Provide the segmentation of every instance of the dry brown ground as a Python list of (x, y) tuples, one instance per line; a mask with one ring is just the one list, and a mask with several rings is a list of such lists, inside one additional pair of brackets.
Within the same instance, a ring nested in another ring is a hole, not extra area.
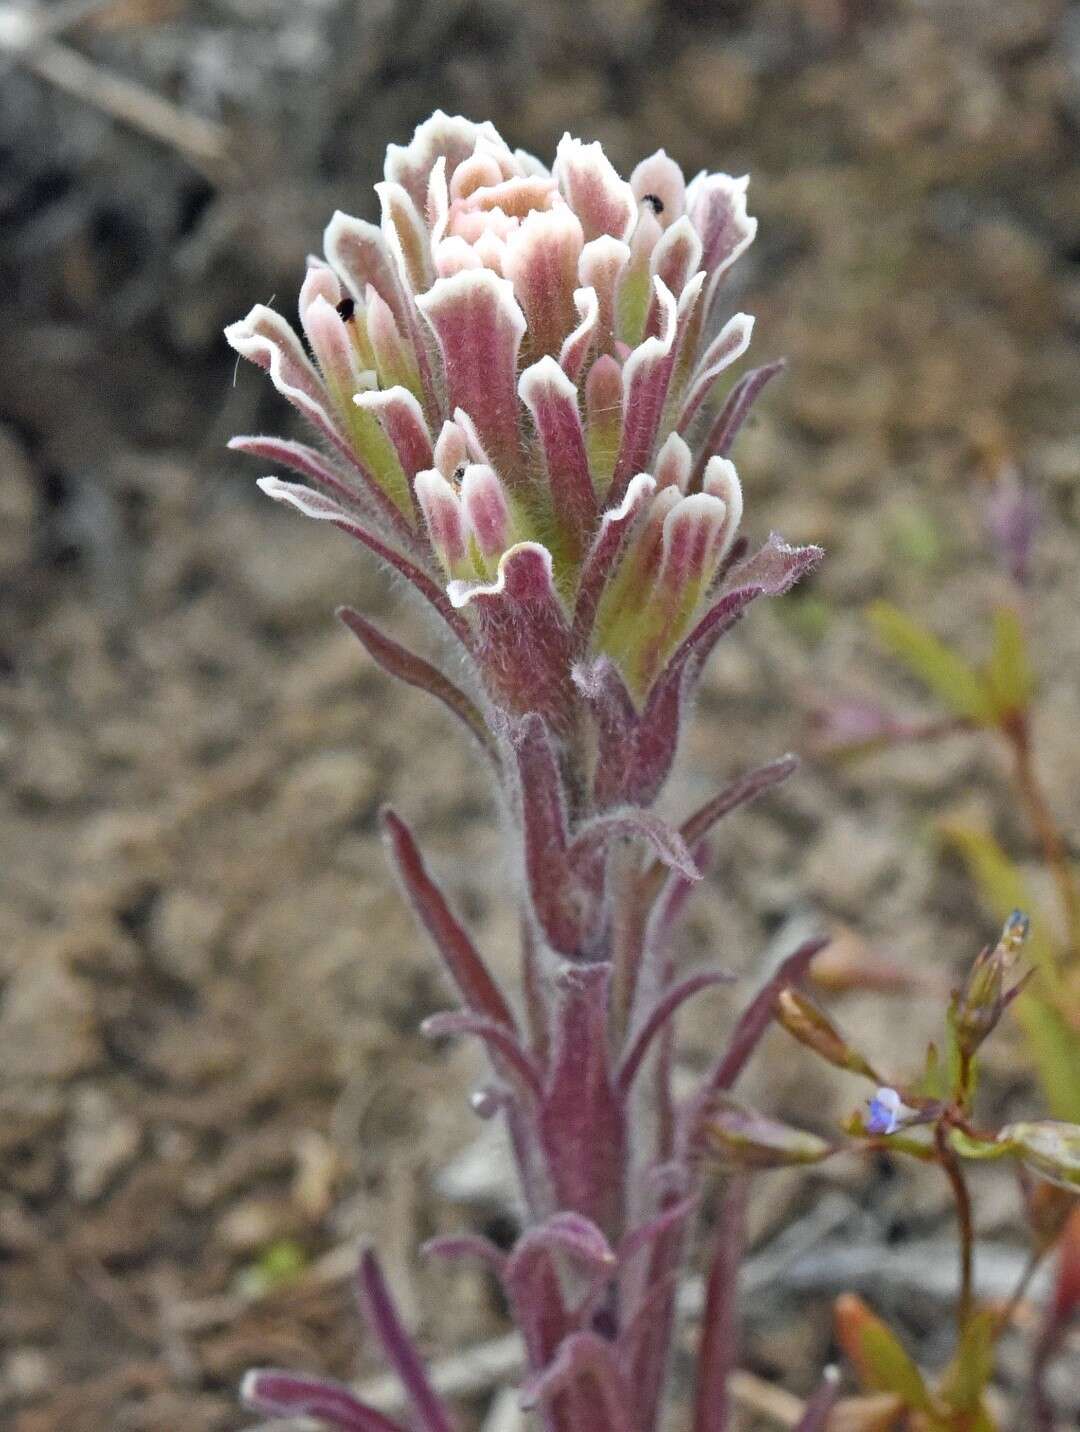
[[(1080, 782), (1076, 341), (1080, 323), (1080, 11), (1053, 0), (735, 3), (594, 0), (524, 8), (488, 0), (426, 6), (123, 1), (69, 36), (67, 43), (228, 124), (244, 158), (238, 174), (207, 182), (176, 156), (18, 70), (4, 77), (0, 142), (0, 466), (3, 705), (0, 946), (0, 1417), (20, 1432), (219, 1432), (248, 1425), (234, 1400), (241, 1370), (268, 1360), (349, 1375), (374, 1368), (357, 1347), (345, 1264), (360, 1237), (375, 1238), (426, 1346), (448, 1350), (504, 1330), (485, 1282), (417, 1264), (420, 1239), (468, 1220), (504, 1236), (507, 1218), (491, 1168), (438, 1177), (475, 1131), (463, 1099), (476, 1065), (468, 1051), (427, 1047), (414, 1027), (447, 997), (383, 867), (374, 816), (386, 798), (406, 812), (495, 962), (510, 968), (514, 938), (500, 838), (480, 769), (440, 711), (404, 697), (368, 667), (329, 613), (342, 599), (378, 609), (401, 630), (415, 621), (345, 543), (262, 503), (223, 440), (281, 419), (252, 372), (233, 378), (219, 327), (273, 292), (284, 307), (332, 206), (366, 213), (379, 152), (437, 104), (494, 119), (515, 142), (547, 154), (564, 127), (603, 139), (622, 165), (661, 143), (687, 165), (750, 169), (761, 234), (731, 299), (759, 315), (754, 353), (793, 361), (740, 443), (751, 530), (824, 543), (830, 558), (806, 591), (751, 618), (717, 655), (671, 802), (804, 739), (804, 705), (818, 691), (877, 690), (917, 710), (920, 698), (882, 665), (859, 617), (864, 602), (884, 593), (977, 652), (999, 584), (972, 498), (988, 433), (1014, 453), (1039, 494), (1045, 518), (1035, 573), (1044, 761), (1061, 821), (1075, 833)], [(749, 974), (784, 922), (816, 911), (941, 986), (987, 934), (987, 914), (932, 839), (935, 819), (958, 809), (986, 820), (1020, 856), (1028, 855), (991, 755), (962, 739), (876, 758), (839, 775), (814, 768), (729, 826), (683, 942)], [(830, 1180), (762, 1182), (756, 1222), (763, 1240), (800, 1227), (823, 1197), (847, 1200), (813, 1243), (836, 1256), (757, 1291), (749, 1310), (747, 1364), (804, 1392), (828, 1350), (828, 1297), (851, 1277), (901, 1322), (931, 1364), (948, 1344), (925, 1248), (948, 1230), (941, 1190), (898, 1171), (847, 1168)], [(767, 1046), (752, 1088), (773, 1108), (821, 1126), (859, 1097), (775, 1042)], [(934, 994), (846, 1002), (841, 1017), (902, 1068), (941, 1012)], [(719, 997), (686, 1023), (688, 1065), (705, 1059), (730, 1011)], [(982, 1221), (1004, 1250), (1016, 1242), (1006, 1185), (986, 1181)], [(1039, 1100), (1012, 1058), (1002, 1060), (996, 1098), (1018, 1110)], [(889, 1248), (909, 1272), (895, 1285), (872, 1275)], [(841, 1259), (862, 1248), (863, 1275)]]

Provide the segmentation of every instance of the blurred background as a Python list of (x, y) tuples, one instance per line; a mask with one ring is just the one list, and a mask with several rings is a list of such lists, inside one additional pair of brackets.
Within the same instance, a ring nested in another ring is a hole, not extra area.
[[(286, 418), (268, 383), (236, 366), (220, 330), (261, 300), (293, 316), (303, 264), (335, 207), (373, 219), (382, 152), (436, 107), (494, 121), (508, 140), (549, 160), (563, 129), (601, 140), (622, 172), (661, 145), (685, 166), (748, 172), (761, 232), (727, 294), (756, 315), (755, 361), (788, 355), (790, 371), (767, 392), (737, 449), (751, 533), (823, 543), (829, 559), (799, 594), (755, 613), (718, 651), (670, 804), (781, 750), (810, 748), (808, 716), (823, 695), (869, 695), (917, 716), (924, 697), (881, 657), (861, 612), (884, 595), (978, 658), (1002, 584), (980, 517), (987, 475), (1012, 460), (1036, 492), (1041, 516), (1033, 579), (1041, 760), (1059, 820), (1076, 838), (1077, 796), (1080, 247), (1080, 6), (1057, 0), (121, 0), (0, 2), (0, 881), (0, 1420), (22, 1432), (222, 1432), (247, 1425), (234, 1393), (244, 1367), (273, 1361), (347, 1376), (375, 1372), (352, 1318), (349, 1273), (358, 1239), (374, 1238), (424, 1345), (446, 1354), (503, 1333), (502, 1309), (483, 1276), (420, 1266), (416, 1243), (465, 1223), (505, 1240), (513, 1226), (503, 1169), (465, 1107), (474, 1056), (420, 1041), (415, 1024), (447, 998), (383, 865), (374, 818), (384, 799), (402, 807), (498, 967), (512, 969), (514, 932), (499, 832), (481, 769), (441, 711), (390, 688), (331, 617), (342, 600), (383, 612), (400, 632), (416, 620), (346, 541), (271, 507), (253, 489), (259, 470), (223, 450), (231, 433), (281, 430)], [(988, 745), (954, 739), (890, 751), (838, 772), (818, 764), (724, 829), (714, 870), (682, 938), (688, 960), (709, 953), (750, 976), (770, 945), (810, 919), (829, 923), (847, 952), (871, 952), (905, 973), (900, 994), (844, 997), (840, 1017), (891, 1068), (916, 1066), (954, 972), (993, 932), (993, 918), (933, 832), (943, 815), (983, 824), (1024, 864), (1033, 857)], [(933, 1276), (950, 1223), (943, 1187), (888, 1165), (764, 1181), (754, 1231), (766, 1256), (785, 1235), (825, 1253), (755, 1288), (745, 1362), (759, 1380), (805, 1393), (829, 1350), (829, 1297), (853, 1285), (895, 1316), (930, 1362), (948, 1345)], [(770, 1108), (820, 1128), (856, 1104), (859, 1087), (821, 1074), (788, 1043), (755, 1088)], [(988, 1175), (979, 1216), (1004, 1257), (1014, 1250), (1011, 1185)], [(722, 995), (686, 1025), (688, 1065), (706, 1059), (730, 1010)], [(1039, 1111), (1041, 1095), (1005, 1056), (997, 1096), (1018, 1117)], [(464, 1405), (479, 1420), (492, 1392), (481, 1380)], [(745, 1428), (784, 1425), (748, 1405)]]

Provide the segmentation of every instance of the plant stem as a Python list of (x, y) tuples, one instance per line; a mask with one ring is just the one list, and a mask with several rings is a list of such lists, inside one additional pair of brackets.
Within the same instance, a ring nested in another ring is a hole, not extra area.
[(643, 956), (644, 928), (643, 912), (640, 906), (637, 855), (628, 841), (613, 853), (610, 880), (611, 884), (612, 920), (610, 957), (612, 962), (612, 1035), (617, 1040), (624, 1038), (629, 1028), (637, 994)]
[(956, 1206), (960, 1241), (960, 1290), (957, 1308), (957, 1324), (961, 1334), (970, 1319), (973, 1301), (974, 1224), (970, 1194), (959, 1161), (948, 1144), (946, 1124), (939, 1121), (935, 1128), (935, 1143), (940, 1164), (949, 1181)]
[(1001, 1312), (995, 1327), (995, 1337), (1001, 1336), (1007, 1329), (1021, 1304), (1035, 1274), (1053, 1243), (1048, 1243), (1032, 1250), (1018, 1283)]
[(1018, 713), (1002, 729), (1010, 745), (1014, 760), (1014, 781), (1028, 819), (1042, 850), (1044, 859), (1056, 885), (1063, 912), (1071, 954), (1075, 959), (1080, 953), (1080, 897), (1073, 879), (1065, 839), (1055, 819), (1035, 769), (1029, 720), (1026, 713)]
[(738, 1337), (736, 1305), (739, 1266), (745, 1250), (746, 1220), (750, 1181), (746, 1174), (736, 1174), (730, 1180), (720, 1207), (715, 1249), (706, 1287), (706, 1302), (702, 1322), (694, 1419), (694, 1432), (728, 1432), (731, 1411), (728, 1381), (736, 1360)]

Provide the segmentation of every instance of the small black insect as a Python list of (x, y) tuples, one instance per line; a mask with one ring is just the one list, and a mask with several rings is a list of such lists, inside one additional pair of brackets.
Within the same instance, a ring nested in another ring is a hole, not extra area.
[(355, 299), (351, 296), (347, 296), (340, 301), (336, 307), (338, 313), (344, 322), (348, 322), (353, 316), (355, 311), (356, 303)]
[(657, 195), (652, 193), (648, 193), (642, 196), (642, 201), (650, 205), (653, 210), (654, 214), (658, 216), (663, 213), (665, 206), (663, 200)]

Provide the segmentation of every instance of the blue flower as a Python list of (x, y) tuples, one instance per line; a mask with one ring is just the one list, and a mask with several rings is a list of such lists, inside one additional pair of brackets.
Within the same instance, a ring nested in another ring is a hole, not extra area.
[(865, 1121), (865, 1126), (868, 1133), (879, 1135), (891, 1135), (904, 1125), (904, 1115), (911, 1113), (906, 1107), (897, 1091), (887, 1086), (878, 1089), (868, 1103), (868, 1115)]

